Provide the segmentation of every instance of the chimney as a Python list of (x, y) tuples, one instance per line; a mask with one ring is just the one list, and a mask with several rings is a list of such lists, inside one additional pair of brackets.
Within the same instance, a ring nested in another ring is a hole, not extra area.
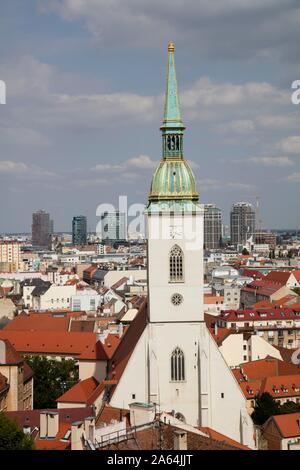
[(6, 365), (6, 344), (4, 340), (0, 340), (0, 364), (4, 365), (5, 363)]
[(175, 430), (173, 436), (174, 434), (174, 450), (178, 450), (185, 451), (187, 450), (187, 432), (182, 430)]
[(86, 439), (90, 440), (93, 444), (94, 442), (95, 424), (95, 418), (91, 416), (92, 417), (89, 417), (85, 418), (84, 423), (84, 428)]
[(40, 438), (53, 438), (51, 439), (55, 438), (58, 432), (59, 428), (59, 414), (56, 412), (54, 412), (45, 411), (40, 413)]
[(83, 447), (82, 438), (84, 435), (84, 426), (82, 421), (80, 421), (72, 423), (71, 432), (71, 450), (83, 450)]
[(123, 324), (121, 321), (118, 325), (118, 332), (120, 339), (123, 334), (123, 329), (124, 331)]

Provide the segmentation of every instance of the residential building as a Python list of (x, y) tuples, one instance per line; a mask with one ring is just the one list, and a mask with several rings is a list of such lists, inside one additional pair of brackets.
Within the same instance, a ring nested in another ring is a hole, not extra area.
[(101, 304), (101, 295), (97, 293), (94, 289), (88, 288), (84, 288), (86, 289), (79, 290), (73, 295), (71, 297), (71, 310), (76, 311), (96, 311), (100, 308)]
[(254, 236), (255, 243), (260, 245), (262, 244), (266, 244), (268, 245), (270, 250), (275, 250), (277, 241), (277, 236), (275, 233), (259, 231), (255, 231), (255, 238)]
[(87, 218), (84, 216), (74, 216), (72, 222), (72, 241), (73, 245), (86, 245), (87, 241)]
[(250, 203), (244, 202), (240, 202), (233, 204), (230, 216), (231, 244), (236, 245), (245, 245), (250, 238), (254, 236), (255, 230), (255, 211)]
[(71, 305), (71, 297), (76, 294), (76, 285), (71, 285), (57, 286), (53, 284), (47, 288), (47, 286), (37, 287), (31, 292), (32, 298), (32, 309), (37, 311), (46, 310), (70, 309)]
[(0, 410), (6, 411), (31, 410), (33, 407), (33, 372), (28, 365), (12, 345), (10, 341), (6, 339), (0, 339)]
[(39, 248), (49, 248), (51, 245), (51, 236), (53, 232), (53, 222), (50, 218), (50, 214), (42, 210), (40, 210), (32, 214), (32, 245)]
[(266, 450), (300, 450), (300, 413), (289, 413), (291, 414), (276, 415), (269, 418), (263, 426), (262, 439), (267, 443)]
[(21, 261), (21, 246), (20, 242), (16, 241), (8, 241), (0, 240), (0, 267), (7, 265), (9, 272), (18, 271)]
[(222, 215), (221, 210), (214, 204), (205, 204), (204, 207), (204, 248), (208, 250), (212, 249), (216, 249), (221, 246), (222, 236)]

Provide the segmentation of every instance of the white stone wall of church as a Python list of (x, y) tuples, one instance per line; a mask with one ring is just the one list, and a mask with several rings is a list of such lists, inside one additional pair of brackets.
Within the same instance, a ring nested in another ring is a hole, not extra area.
[(147, 329), (145, 329), (133, 351), (132, 354), (120, 379), (113, 395), (110, 401), (110, 405), (112, 406), (129, 409), (129, 404), (135, 402), (140, 402), (144, 403), (148, 402), (148, 379), (147, 356)]
[(254, 430), (253, 423), (246, 410), (246, 400), (232, 372), (228, 367), (217, 345), (207, 330), (208, 339), (209, 375), (210, 405), (209, 422), (208, 426), (212, 427), (213, 429), (247, 445), (254, 448), (254, 442), (253, 438)]
[[(193, 321), (202, 321), (203, 315), (203, 215), (199, 214), (195, 216), (185, 214), (184, 218), (183, 227), (191, 227), (194, 223), (197, 230), (198, 245), (188, 239), (183, 230), (182, 236), (175, 239), (170, 238), (170, 225), (178, 226), (182, 223), (182, 217), (171, 219), (167, 214), (160, 217), (151, 215), (148, 219), (149, 228), (148, 255), (149, 264), (148, 268), (149, 284), (149, 313), (151, 322), (161, 322), (170, 321), (174, 322)], [(169, 257), (171, 249), (174, 245), (178, 245), (184, 252), (184, 282), (180, 283), (173, 283), (169, 282)], [(161, 239), (157, 238), (156, 228), (158, 219), (163, 219), (166, 226), (169, 224), (169, 228)], [(183, 297), (183, 301), (181, 305), (175, 306), (171, 303), (171, 298), (173, 293), (180, 293)]]

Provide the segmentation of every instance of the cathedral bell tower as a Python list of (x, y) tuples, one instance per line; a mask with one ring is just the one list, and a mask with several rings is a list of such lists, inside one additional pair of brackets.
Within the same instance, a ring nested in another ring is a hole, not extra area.
[(203, 320), (203, 210), (198, 201), (199, 197), (196, 187), (194, 174), (189, 164), (183, 157), (183, 138), (185, 129), (181, 117), (174, 56), (174, 43), (170, 42), (168, 46), (168, 61), (164, 115), (162, 126), (162, 158), (153, 176), (149, 197), (149, 202), (146, 212), (148, 224), (148, 279), (149, 319), (150, 323), (180, 322), (199, 322)]

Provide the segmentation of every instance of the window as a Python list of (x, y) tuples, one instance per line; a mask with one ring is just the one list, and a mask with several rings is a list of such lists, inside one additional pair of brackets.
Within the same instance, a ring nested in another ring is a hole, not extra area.
[(176, 349), (172, 352), (171, 359), (171, 380), (174, 381), (184, 381), (185, 379), (185, 372), (184, 355), (183, 351), (178, 347), (176, 347)]
[(184, 278), (183, 269), (183, 253), (181, 249), (178, 245), (175, 245), (171, 250), (169, 260), (169, 278), (170, 282), (183, 282)]

